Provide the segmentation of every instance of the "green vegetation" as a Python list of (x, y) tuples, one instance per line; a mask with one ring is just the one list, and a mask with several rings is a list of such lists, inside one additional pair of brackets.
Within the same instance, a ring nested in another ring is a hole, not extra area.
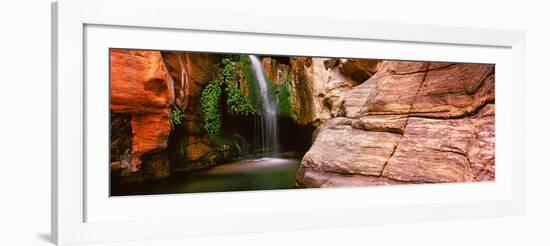
[(243, 94), (238, 86), (240, 79), (240, 71), (247, 65), (243, 65), (241, 56), (233, 56), (227, 55), (222, 58), (220, 66), (216, 74), (216, 78), (206, 86), (201, 95), (201, 108), (204, 115), (204, 126), (210, 138), (216, 142), (224, 142), (220, 138), (222, 121), (221, 123), (221, 104), (222, 92), (225, 92), (226, 104), (229, 113), (233, 115), (241, 115), (245, 116), (254, 114), (256, 112), (255, 107), (251, 104), (250, 99)]
[(247, 83), (248, 91), (248, 100), (255, 112), (259, 112), (261, 105), (259, 91), (259, 86), (257, 80), (251, 67), (251, 62), (249, 57), (245, 55), (241, 55), (239, 60), (238, 65), (244, 76), (245, 82)]
[(229, 113), (236, 115), (244, 115), (244, 116), (253, 114), (255, 111), (248, 98), (243, 94), (238, 86), (239, 81), (240, 77), (239, 72), (240, 67), (242, 67), (238, 61), (233, 61), (228, 58), (222, 58), (222, 64), (221, 73), (226, 87), (225, 90), (227, 97), (227, 104)]
[[(267, 77), (268, 85), (271, 96), (278, 99), (278, 115), (282, 117), (291, 117), (292, 113), (292, 104), (291, 89), (289, 79), (287, 75), (284, 79), (284, 83), (277, 84)], [(239, 61), (240, 67), (244, 74), (247, 85), (249, 89), (248, 98), (254, 109), (258, 111), (261, 106), (258, 83), (253, 70), (252, 71), (250, 59), (248, 56), (242, 55)]]
[(275, 85), (275, 91), (278, 101), (278, 107), (279, 105), (278, 112), (279, 116), (287, 117), (291, 117), (292, 113), (292, 108), (291, 101), (292, 103), (291, 92), (290, 84), (289, 82), (285, 80), (285, 82), (281, 84), (277, 85)]
[(221, 129), (221, 111), (219, 106), (220, 102), (221, 92), (222, 92), (221, 87), (222, 83), (218, 80), (214, 80), (208, 84), (202, 92), (200, 102), (202, 111), (204, 115), (204, 126), (209, 136), (219, 136)]
[(233, 140), (232, 140), (229, 138), (224, 137), (217, 135), (213, 136), (210, 136), (210, 140), (214, 146), (220, 146), (224, 145), (233, 146)]
[(183, 122), (183, 120), (185, 117), (182, 111), (176, 106), (174, 106), (171, 111), (171, 115), (172, 123), (175, 125), (181, 125)]
[[(201, 108), (204, 115), (204, 126), (212, 141), (217, 142), (223, 142), (221, 132), (222, 99), (224, 97), (227, 108), (228, 114), (235, 115), (248, 116), (258, 113), (261, 106), (258, 84), (250, 64), (251, 64), (249, 57), (245, 55), (224, 55), (217, 69), (215, 77), (204, 89), (201, 96)], [(273, 98), (277, 98), (279, 107), (278, 110), (278, 115), (284, 117), (291, 117), (292, 113), (292, 101), (290, 84), (287, 77), (283, 83), (277, 84), (268, 79), (269, 90)], [(239, 85), (241, 82), (246, 82), (247, 95), (244, 94)], [(173, 119), (177, 118), (173, 116)]]
[(222, 67), (221, 68), (220, 73), (222, 78), (225, 83), (237, 83), (239, 78), (237, 71), (237, 67), (236, 63), (229, 58), (223, 58), (221, 62)]
[(225, 91), (227, 94), (227, 104), (229, 113), (235, 115), (243, 115), (245, 116), (254, 114), (255, 110), (248, 100), (248, 98), (243, 95), (241, 91), (238, 86), (232, 83), (227, 83), (226, 86)]

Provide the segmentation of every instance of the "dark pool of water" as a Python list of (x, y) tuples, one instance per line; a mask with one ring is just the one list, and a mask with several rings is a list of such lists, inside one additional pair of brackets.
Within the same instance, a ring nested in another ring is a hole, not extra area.
[(268, 158), (240, 161), (216, 166), (208, 169), (191, 172), (181, 173), (174, 174), (168, 178), (163, 180), (138, 183), (120, 184), (111, 184), (111, 196), (136, 195), (167, 194), (204, 192), (240, 191), (261, 190), (284, 189), (294, 188), (296, 173), (300, 164), (300, 160), (294, 159)]

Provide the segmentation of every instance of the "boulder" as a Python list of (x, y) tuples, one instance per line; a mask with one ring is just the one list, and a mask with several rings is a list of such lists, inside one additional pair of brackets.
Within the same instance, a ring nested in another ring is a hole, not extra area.
[(209, 145), (202, 142), (197, 142), (199, 143), (194, 143), (187, 146), (187, 152), (186, 150), (187, 158), (192, 161), (195, 161), (204, 156), (211, 151), (212, 151), (213, 148)]
[(352, 127), (353, 121), (345, 118), (335, 118), (324, 123), (316, 137), (313, 145), (304, 157), (301, 166), (307, 168), (342, 174), (357, 174), (367, 176), (380, 176), (386, 162), (391, 155), (402, 136), (391, 132), (371, 132), (358, 129)]

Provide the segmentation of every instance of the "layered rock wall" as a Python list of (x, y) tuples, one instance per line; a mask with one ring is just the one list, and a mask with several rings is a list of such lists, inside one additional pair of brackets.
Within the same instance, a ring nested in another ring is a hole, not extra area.
[[(111, 135), (111, 170), (116, 171), (122, 170), (126, 181), (138, 181), (150, 177), (164, 177), (168, 175), (173, 167), (174, 153), (165, 153), (169, 151), (175, 152), (181, 147), (189, 160), (194, 161), (205, 155), (211, 148), (201, 125), (200, 95), (203, 88), (210, 78), (218, 61), (218, 56), (202, 53), (146, 51), (136, 50), (124, 50), (112, 49), (110, 55)], [(183, 113), (182, 125), (185, 129), (183, 136), (179, 136), (169, 142), (175, 128), (172, 122), (171, 113), (172, 108), (179, 108)], [(141, 168), (143, 163), (147, 164), (146, 169)], [(178, 145), (168, 149), (168, 145)]]
[[(184, 115), (183, 124), (185, 132), (174, 140), (175, 147), (179, 149), (178, 152), (183, 152), (188, 161), (193, 162), (198, 160), (203, 157), (213, 149), (205, 131), (202, 126), (203, 122), (200, 102), (201, 92), (209, 81), (215, 76), (216, 66), (219, 62), (219, 56), (206, 53), (180, 52), (163, 52), (164, 61), (167, 65), (170, 74), (174, 80), (174, 86), (176, 93), (175, 106), (181, 109)], [(181, 165), (174, 163), (174, 169)]]
[(166, 68), (160, 52), (154, 51), (120, 50), (110, 50), (110, 96), (112, 113), (130, 117), (132, 136), (130, 154), (126, 150), (127, 155), (131, 154), (130, 161), (132, 171), (139, 171), (143, 154), (163, 150), (167, 145), (168, 137), (172, 128), (170, 117), (170, 107), (174, 99), (173, 81)]
[(343, 101), (344, 92), (351, 90), (353, 87), (364, 82), (377, 71), (379, 61), (367, 60), (326, 58), (310, 57), (290, 57), (288, 65), (278, 63), (277, 60), (270, 57), (263, 57), (263, 63), (266, 74), (274, 83), (279, 84), (286, 82), (290, 84), (291, 93), (292, 116), (297, 123), (302, 125), (309, 124), (317, 126), (329, 119), (336, 117)]
[(297, 185), (303, 187), (358, 186), (383, 184), (488, 181), (494, 180), (494, 65), (383, 61), (378, 66), (377, 71), (365, 82), (346, 92), (338, 116), (327, 121), (320, 126), (313, 146), (304, 157), (297, 178)]

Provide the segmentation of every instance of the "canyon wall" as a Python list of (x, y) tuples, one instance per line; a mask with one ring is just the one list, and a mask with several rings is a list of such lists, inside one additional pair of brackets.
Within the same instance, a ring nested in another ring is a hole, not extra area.
[[(167, 70), (160, 53), (155, 51), (117, 50), (110, 50), (110, 73), (111, 127), (112, 136), (111, 143), (111, 167), (115, 170), (129, 171), (133, 173), (140, 170), (144, 154), (158, 152), (166, 148), (168, 137), (172, 128), (170, 120), (170, 107), (174, 99), (173, 81)], [(166, 163), (159, 169), (166, 169)]]
[[(210, 72), (215, 70), (219, 56), (201, 53), (169, 52), (130, 50), (122, 50), (112, 49), (110, 53), (111, 142), (111, 167), (112, 175), (124, 182), (130, 182), (153, 178), (160, 178), (168, 176), (172, 170), (176, 169), (181, 161), (173, 157), (182, 152), (187, 162), (197, 161), (212, 150), (211, 146), (202, 126), (201, 112), (199, 103), (201, 91), (211, 77)], [(178, 108), (184, 113), (181, 134), (175, 135), (177, 127), (173, 125), (171, 112), (172, 108)]]
[(171, 142), (176, 157), (172, 161), (171, 170), (178, 171), (199, 168), (204, 164), (201, 160), (217, 150), (210, 141), (203, 127), (203, 123), (202, 112), (200, 106), (200, 101), (201, 93), (205, 86), (214, 78), (217, 65), (220, 61), (219, 55), (205, 53), (183, 52), (162, 52), (162, 56), (174, 81), (176, 96), (174, 107), (178, 107), (183, 113), (182, 130), (175, 132)]
[(268, 78), (276, 84), (288, 82), (290, 86), (291, 102), (291, 117), (299, 124), (305, 125), (308, 124), (318, 126), (326, 120), (336, 117), (343, 101), (344, 92), (348, 91), (370, 78), (378, 69), (379, 62), (374, 60), (354, 59), (321, 58), (303, 57), (290, 57), (287, 64), (281, 64), (276, 58), (264, 57), (262, 61)]
[(323, 122), (318, 128), (313, 145), (304, 157), (297, 178), (297, 186), (306, 187), (358, 186), (386, 184), (486, 181), (494, 180), (495, 169), (494, 164), (494, 65), (384, 61), (378, 63), (372, 77), (344, 93), (337, 116)]
[[(311, 148), (303, 157), (296, 181), (297, 187), (322, 187), (414, 183), (494, 181), (494, 118), (494, 65), (468, 64), (300, 57), (264, 57), (261, 61), (267, 76), (276, 85), (286, 84), (290, 93), (290, 116), (296, 124), (316, 127)], [(113, 175), (129, 182), (168, 176), (171, 172), (195, 169), (217, 164), (227, 158), (230, 147), (219, 143), (214, 144), (205, 131), (200, 102), (202, 90), (215, 77), (222, 55), (205, 53), (111, 50), (110, 88), (111, 92), (111, 168)], [(250, 89), (242, 70), (238, 87), (247, 96)], [(172, 112), (175, 108), (181, 110), (183, 116), (181, 125), (174, 125)]]

